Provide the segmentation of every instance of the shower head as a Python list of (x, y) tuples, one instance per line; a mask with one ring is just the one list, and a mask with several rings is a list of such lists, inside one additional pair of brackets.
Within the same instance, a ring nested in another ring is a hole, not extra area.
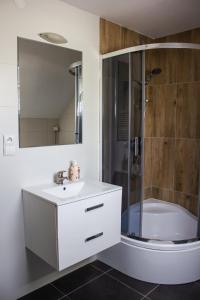
[[(151, 80), (153, 77), (158, 75), (161, 74), (162, 70), (161, 68), (155, 68), (151, 70), (152, 71), (147, 72), (146, 78), (145, 85), (148, 85)], [(133, 82), (134, 82), (141, 86), (142, 85), (142, 81), (141, 81), (134, 79)]]
[(69, 66), (69, 73), (74, 76), (75, 76), (75, 69), (82, 66), (82, 61), (78, 61), (73, 63)]
[(150, 74), (153, 76), (155, 75), (159, 75), (162, 71), (162, 69), (160, 68), (154, 68), (151, 72)]
[(146, 84), (147, 85), (148, 85), (150, 81), (151, 81), (153, 77), (158, 75), (161, 74), (162, 70), (161, 68), (155, 68), (153, 69), (149, 72), (147, 73)]

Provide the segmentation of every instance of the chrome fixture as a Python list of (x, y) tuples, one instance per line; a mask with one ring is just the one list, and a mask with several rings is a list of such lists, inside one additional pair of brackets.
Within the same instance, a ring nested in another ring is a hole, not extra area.
[(53, 126), (52, 130), (53, 128), (54, 138), (54, 143), (55, 145), (59, 144), (58, 141), (59, 134), (60, 130), (60, 126), (58, 125), (57, 125)]
[(149, 73), (148, 71), (147, 76), (145, 84), (148, 85), (150, 81), (151, 81), (153, 77), (161, 74), (162, 70), (161, 68), (156, 68), (152, 69)]
[(82, 61), (78, 61), (73, 63), (69, 66), (69, 73), (75, 76), (76, 74), (76, 68), (82, 68)]
[[(154, 69), (148, 72), (147, 73), (145, 83), (146, 86), (149, 84), (153, 77), (161, 74), (162, 70), (161, 68), (154, 68)], [(139, 81), (135, 79), (132, 81), (140, 85), (142, 85), (142, 81)]]
[(68, 180), (68, 176), (64, 176), (64, 173), (68, 171), (63, 170), (62, 171), (58, 171), (55, 175), (54, 178), (54, 182), (57, 184), (63, 184), (64, 182), (64, 180)]
[(50, 32), (45, 32), (43, 33), (39, 33), (39, 36), (43, 39), (51, 43), (58, 44), (64, 44), (68, 42), (62, 35), (56, 33)]
[(75, 62), (70, 65), (68, 70), (71, 75), (74, 76), (75, 80), (75, 141), (77, 144), (82, 142), (82, 98), (83, 94), (82, 89), (82, 61), (79, 61)]

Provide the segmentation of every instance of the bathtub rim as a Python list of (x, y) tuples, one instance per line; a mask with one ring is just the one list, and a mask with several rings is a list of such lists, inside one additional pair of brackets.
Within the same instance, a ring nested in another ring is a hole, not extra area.
[[(194, 244), (200, 242), (200, 237), (197, 237), (199, 236), (189, 238), (189, 239), (185, 238), (182, 243), (180, 239), (169, 240), (161, 239), (156, 239), (144, 236), (148, 241), (141, 240), (136, 237), (136, 239), (126, 236), (126, 233), (121, 232), (121, 237), (125, 239), (125, 244), (128, 241), (132, 242), (127, 244), (131, 244), (138, 245), (136, 246), (142, 245), (142, 248), (155, 249), (160, 250), (160, 246), (161, 246), (161, 250), (171, 250), (171, 251), (176, 248), (173, 246), (180, 246), (175, 249), (180, 249), (178, 250), (184, 249), (195, 248), (190, 246), (189, 244), (196, 245)], [(164, 206), (168, 208), (173, 210), (171, 211), (162, 212), (165, 214), (181, 212), (189, 217), (193, 220), (197, 222), (198, 222), (198, 217), (193, 214), (185, 208), (181, 206), (181, 205), (177, 203), (173, 203), (168, 201), (151, 197), (142, 201), (142, 215), (145, 214), (152, 214), (152, 212), (146, 211), (145, 210), (146, 205), (147, 207), (153, 205)], [(138, 206), (138, 203), (134, 203), (129, 206), (131, 207)], [(153, 212), (154, 215), (160, 215), (160, 212)], [(136, 243), (132, 243), (133, 239)], [(122, 217), (123, 215), (126, 212), (123, 212)], [(148, 246), (145, 246), (147, 242)], [(189, 245), (189, 246), (185, 247), (185, 245)], [(176, 242), (178, 243), (172, 243), (174, 242), (172, 241)], [(141, 242), (141, 244), (140, 243), (136, 242)], [(141, 222), (142, 224), (142, 219)]]
[(149, 249), (149, 250), (168, 251), (182, 251), (198, 249), (199, 248), (200, 250), (200, 239), (196, 241), (188, 242), (180, 244), (173, 244), (173, 243), (169, 241), (169, 244), (167, 241), (163, 241), (159, 242), (160, 241), (153, 240), (147, 241), (149, 242), (139, 240), (132, 238), (127, 237), (123, 235), (121, 235), (121, 242), (127, 245), (127, 246), (131, 246), (135, 247)]
[(183, 245), (173, 245), (174, 249), (160, 249), (154, 249), (140, 246), (148, 243), (146, 242), (132, 240), (135, 244), (130, 244), (130, 238), (125, 238), (126, 242), (122, 241), (116, 245), (100, 253), (99, 260), (103, 262), (123, 273), (133, 278), (147, 282), (158, 284), (172, 285), (183, 284), (194, 282), (200, 279), (200, 241), (196, 242), (194, 247), (190, 245), (195, 243), (184, 244), (187, 248), (183, 248)]
[[(193, 214), (192, 213), (192, 212), (188, 210), (184, 207), (177, 203), (175, 203), (164, 200), (151, 197), (142, 201), (142, 211), (145, 205), (146, 206), (150, 206), (152, 204), (158, 204), (162, 206), (163, 205), (167, 206), (165, 207), (170, 207), (174, 209), (174, 212), (176, 212), (180, 211), (191, 217), (193, 219), (197, 221), (198, 221), (198, 217)], [(144, 213), (146, 213), (148, 214), (149, 212), (144, 211)], [(136, 202), (136, 204), (132, 204), (133, 206), (137, 204)]]

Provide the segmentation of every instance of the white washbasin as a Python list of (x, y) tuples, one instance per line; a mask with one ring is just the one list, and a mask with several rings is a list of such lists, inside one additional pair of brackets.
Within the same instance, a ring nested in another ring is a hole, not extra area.
[(94, 197), (106, 193), (121, 189), (121, 187), (102, 182), (94, 181), (81, 180), (81, 181), (71, 183), (71, 182), (62, 185), (58, 185), (54, 183), (39, 185), (28, 187), (23, 187), (23, 192), (31, 194), (52, 203), (56, 205), (64, 205), (65, 203), (69, 203), (81, 200), (87, 198)]
[(79, 181), (81, 182), (68, 183), (64, 185), (55, 186), (42, 190), (46, 193), (57, 197), (61, 199), (64, 199), (74, 197), (80, 194), (82, 190), (85, 185), (85, 182), (83, 181)]

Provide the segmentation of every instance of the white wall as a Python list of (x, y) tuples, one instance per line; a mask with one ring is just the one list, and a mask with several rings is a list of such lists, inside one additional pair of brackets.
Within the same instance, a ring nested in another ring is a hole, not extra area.
[(82, 55), (80, 51), (76, 51), (62, 47), (46, 44), (48, 43), (41, 43), (24, 39), (19, 39), (19, 55), (20, 99), (20, 115), (24, 118), (59, 118), (66, 107), (69, 101), (75, 102), (74, 98), (75, 90), (75, 76), (69, 73), (69, 68), (73, 62), (82, 61)]
[[(72, 7), (59, 0), (27, 0), (27, 6), (23, 9), (17, 8), (12, 0), (0, 0), (0, 34), (1, 38), (0, 53), (0, 177), (0, 300), (12, 300), (31, 290), (56, 278), (61, 275), (40, 260), (26, 252), (24, 245), (23, 216), (22, 211), (21, 188), (26, 185), (39, 184), (48, 181), (52, 181), (53, 174), (60, 169), (67, 168), (69, 160), (74, 159), (78, 160), (80, 164), (82, 177), (98, 178), (99, 134), (99, 56), (98, 51), (99, 29), (99, 19), (95, 16)], [(83, 145), (56, 146), (36, 148), (18, 149), (16, 155), (12, 157), (3, 157), (3, 141), (2, 134), (14, 134), (18, 137), (18, 118), (17, 111), (18, 107), (17, 88), (17, 36), (32, 39), (39, 40), (38, 32), (53, 31), (64, 35), (69, 40), (68, 47), (83, 51), (83, 84), (84, 94)]]

